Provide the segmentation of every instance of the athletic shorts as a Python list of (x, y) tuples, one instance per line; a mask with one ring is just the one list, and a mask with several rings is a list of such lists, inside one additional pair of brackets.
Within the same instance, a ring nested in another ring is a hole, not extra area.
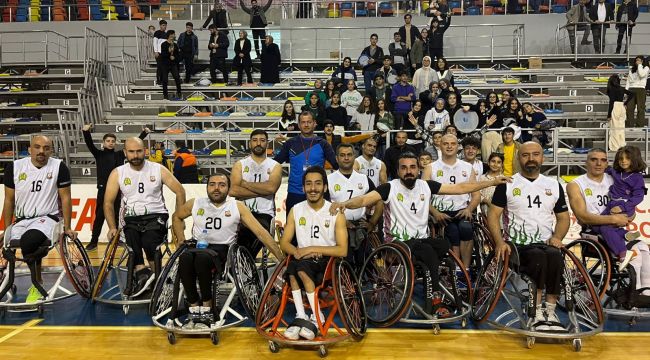
[(322, 257), (319, 259), (312, 258), (308, 259), (299, 259), (301, 260), (292, 259), (289, 263), (286, 270), (287, 280), (289, 275), (294, 275), (300, 284), (301, 282), (299, 275), (298, 277), (298, 272), (303, 271), (313, 282), (317, 286), (322, 282), (330, 257)]
[(43, 233), (50, 241), (54, 236), (55, 228), (59, 221), (54, 219), (57, 217), (50, 215), (44, 215), (46, 216), (35, 217), (37, 218), (24, 219), (20, 220), (12, 226), (11, 233), (11, 239), (16, 240), (20, 239), (26, 231), (31, 230), (37, 230)]

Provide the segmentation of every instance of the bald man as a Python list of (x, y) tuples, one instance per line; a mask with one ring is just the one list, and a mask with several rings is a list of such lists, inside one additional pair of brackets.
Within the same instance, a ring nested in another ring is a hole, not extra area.
[[(563, 246), (562, 241), (569, 229), (570, 219), (563, 189), (557, 180), (540, 174), (540, 169), (544, 159), (542, 146), (534, 142), (526, 142), (519, 148), (518, 159), (521, 168), (519, 172), (513, 176), (512, 182), (504, 185), (498, 185), (495, 190), (488, 216), (488, 227), (496, 243), (497, 256), (501, 257), (512, 250), (503, 238), (500, 222), (504, 207), (508, 209), (508, 215), (504, 223), (507, 228), (504, 232), (507, 240), (516, 246), (519, 256), (519, 272), (527, 275), (537, 286), (535, 319), (532, 324), (532, 329), (539, 331), (565, 331), (555, 312), (556, 305), (560, 292), (564, 263), (563, 256), (560, 250)], [(546, 292), (545, 307), (542, 307), (542, 293)]]
[[(108, 237), (110, 242), (118, 232), (113, 203), (119, 192), (123, 193), (120, 214), (120, 221), (127, 244), (133, 251), (134, 276), (129, 277), (124, 294), (134, 297), (141, 295), (153, 282), (160, 269), (156, 267), (154, 262), (156, 255), (161, 253), (159, 247), (166, 238), (168, 232), (167, 225), (169, 214), (163, 198), (163, 184), (176, 194), (176, 209), (186, 202), (185, 192), (182, 186), (169, 170), (159, 164), (145, 160), (145, 150), (143, 141), (138, 138), (130, 138), (125, 141), (124, 152), (128, 163), (118, 167), (112, 171), (107, 182), (106, 192), (103, 206), (109, 228)], [(146, 255), (149, 267), (144, 264), (143, 249)]]
[(53, 152), (53, 143), (47, 136), (34, 136), (31, 141), (29, 149), (30, 157), (16, 160), (6, 166), (4, 177), (4, 189), (5, 195), (3, 213), (5, 225), (15, 217), (15, 221), (11, 229), (11, 240), (18, 240), (22, 255), (35, 279), (28, 293), (26, 302), (30, 303), (48, 295), (42, 286), (41, 265), (42, 258), (47, 255), (47, 250), (53, 238), (55, 227), (63, 216), (65, 233), (72, 238), (76, 238), (76, 234), (71, 228), (71, 215), (72, 211), (70, 187), (71, 183), (69, 170), (62, 160), (50, 158)]

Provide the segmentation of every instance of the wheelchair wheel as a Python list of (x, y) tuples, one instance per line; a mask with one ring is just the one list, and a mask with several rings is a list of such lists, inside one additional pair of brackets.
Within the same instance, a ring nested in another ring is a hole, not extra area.
[(491, 252), (486, 260), (485, 265), (481, 270), (475, 284), (474, 295), (473, 295), (471, 315), (473, 320), (481, 322), (488, 318), (496, 306), (500, 297), (502, 291), (505, 285), (508, 271), (509, 254), (502, 260), (497, 259), (495, 252)]
[(85, 250), (79, 239), (71, 239), (67, 236), (63, 236), (60, 242), (60, 252), (66, 272), (70, 280), (78, 294), (85, 298), (90, 298), (92, 292), (94, 281), (94, 272), (91, 263)]
[(609, 256), (605, 248), (598, 242), (586, 239), (577, 239), (565, 247), (574, 254), (579, 259), (589, 275), (598, 294), (602, 300), (609, 286), (612, 272), (612, 264)]
[(394, 243), (389, 243), (380, 246), (371, 253), (361, 269), (360, 276), (361, 287), (368, 319), (372, 324), (383, 327), (390, 326), (399, 320), (407, 309), (412, 297), (414, 286), (414, 278), (415, 274), (412, 263), (408, 254), (401, 246)]
[[(604, 316), (602, 307), (600, 303), (600, 299), (598, 295), (587, 271), (578, 258), (570, 251), (565, 248), (562, 248), (565, 263), (563, 276), (564, 290), (565, 294), (560, 299), (560, 305), (569, 312), (575, 309), (580, 318), (578, 322), (590, 328), (595, 328), (604, 322)], [(571, 294), (566, 294), (567, 291), (571, 291)]]
[(155, 318), (170, 308), (172, 304), (174, 293), (174, 282), (178, 275), (179, 260), (180, 256), (188, 247), (186, 243), (184, 243), (173, 253), (162, 270), (160, 275), (156, 281), (149, 306), (149, 315)]
[(274, 272), (267, 283), (262, 295), (261, 300), (257, 309), (255, 320), (256, 326), (263, 331), (268, 327), (272, 325), (271, 322), (277, 315), (282, 298), (283, 288), (286, 282), (284, 276), (287, 265), (287, 259), (277, 266)]
[(474, 234), (475, 248), (482, 261), (481, 265), (485, 264), (485, 261), (494, 248), (494, 244), (491, 236), (488, 229), (480, 223), (474, 223)]
[[(446, 262), (441, 265), (439, 273), (440, 279), (440, 284), (451, 292), (453, 298), (447, 298), (448, 293), (443, 294), (443, 303), (458, 308), (460, 312), (462, 309), (462, 303), (470, 304), (473, 297), (473, 291), (470, 277), (459, 258), (452, 252), (450, 251)], [(456, 269), (461, 269), (461, 275), (457, 277)], [(456, 293), (460, 295), (459, 299), (454, 299)]]
[(101, 291), (104, 282), (109, 272), (109, 267), (112, 263), (116, 253), (118, 247), (121, 234), (121, 229), (118, 229), (117, 233), (108, 245), (106, 249), (105, 253), (92, 289), (91, 297), (93, 300), (97, 298)]
[(232, 275), (242, 304), (250, 319), (254, 319), (258, 308), (261, 295), (263, 290), (263, 286), (260, 280), (255, 261), (248, 250), (244, 247), (240, 246), (235, 246), (233, 250), (229, 253)]
[(334, 269), (334, 273), (332, 277), (336, 301), (341, 313), (341, 319), (346, 329), (356, 341), (360, 341), (364, 337), (367, 327), (367, 319), (364, 301), (358, 279), (351, 266), (347, 261), (339, 259)]

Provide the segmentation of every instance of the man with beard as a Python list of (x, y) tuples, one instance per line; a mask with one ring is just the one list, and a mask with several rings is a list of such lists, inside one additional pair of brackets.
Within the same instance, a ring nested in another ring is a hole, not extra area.
[[(119, 191), (122, 195), (121, 218), (119, 223), (124, 223), (122, 228), (127, 244), (133, 251), (133, 261), (135, 273), (135, 284), (130, 276), (125, 291), (125, 295), (139, 296), (153, 283), (155, 276), (150, 269), (153, 268), (156, 275), (162, 269), (157, 269), (154, 262), (156, 255), (160, 255), (159, 245), (167, 238), (167, 227), (168, 213), (163, 196), (163, 185), (167, 186), (176, 195), (176, 209), (185, 203), (185, 191), (181, 184), (168, 169), (159, 164), (145, 160), (144, 143), (140, 138), (130, 138), (125, 141), (124, 151), (128, 163), (118, 167), (112, 171), (108, 179), (105, 197), (103, 206), (109, 228), (108, 235), (109, 243), (117, 235), (118, 229), (113, 204)], [(145, 265), (142, 253), (144, 249), (150, 267)]]
[[(496, 253), (499, 258), (512, 251), (510, 245), (503, 239), (500, 221), (504, 208), (508, 209), (505, 232), (509, 243), (517, 247), (520, 266), (517, 270), (527, 275), (537, 286), (535, 318), (532, 327), (537, 331), (561, 331), (565, 330), (555, 312), (556, 305), (561, 289), (564, 260), (560, 249), (563, 245), (562, 241), (569, 229), (570, 219), (563, 189), (557, 180), (540, 174), (540, 169), (544, 159), (542, 146), (534, 142), (528, 142), (521, 145), (518, 156), (521, 167), (520, 172), (514, 175), (511, 183), (498, 185), (495, 190), (488, 214), (488, 227), (496, 243)], [(542, 294), (546, 289), (545, 308), (542, 307)]]
[[(332, 202), (342, 202), (350, 199), (353, 197), (360, 196), (374, 190), (375, 186), (367, 175), (354, 171), (355, 153), (352, 145), (348, 144), (342, 144), (337, 147), (337, 161), (339, 165), (339, 169), (328, 176), (329, 192), (329, 197)], [(366, 209), (358, 209), (349, 211), (345, 213), (347, 227), (349, 236), (348, 241), (349, 249), (348, 254), (348, 258), (352, 264), (360, 268), (363, 262), (363, 253), (360, 253), (361, 245), (368, 233), (374, 231), (380, 220), (383, 210), (383, 203), (376, 203), (371, 216), (368, 220), (366, 214)]]
[(471, 193), (487, 187), (505, 183), (508, 178), (500, 177), (490, 181), (456, 184), (441, 184), (435, 181), (417, 179), (419, 171), (417, 158), (415, 154), (408, 152), (401, 155), (398, 162), (399, 168), (399, 177), (379, 186), (373, 191), (361, 196), (353, 198), (341, 203), (332, 203), (330, 210), (331, 214), (348, 209), (365, 208), (383, 200), (385, 208), (384, 215), (384, 235), (386, 241), (402, 241), (410, 248), (414, 263), (419, 261), (427, 265), (424, 276), (425, 286), (425, 311), (431, 315), (434, 311), (434, 303), (440, 303), (442, 298), (438, 269), (442, 261), (446, 256), (449, 249), (449, 243), (443, 238), (433, 239), (429, 231), (428, 218), (432, 195), (457, 195)]
[(416, 153), (415, 148), (410, 145), (406, 144), (408, 137), (407, 132), (403, 131), (398, 131), (395, 136), (395, 145), (390, 146), (385, 152), (383, 160), (386, 166), (388, 175), (392, 179), (398, 179), (398, 160), (402, 154), (408, 152), (412, 153)]
[[(452, 250), (461, 260), (465, 267), (469, 270), (473, 248), (473, 229), (471, 221), (474, 212), (480, 203), (480, 194), (477, 190), (469, 194), (455, 195), (434, 195), (431, 212), (437, 224), (445, 225), (445, 237), (451, 244)], [(477, 176), (471, 164), (458, 159), (456, 155), (458, 147), (458, 142), (456, 136), (449, 134), (442, 136), (441, 143), (442, 157), (423, 169), (422, 180), (433, 180), (442, 184), (458, 184), (476, 181)]]
[(61, 160), (51, 158), (53, 147), (52, 140), (45, 136), (33, 136), (29, 148), (30, 156), (7, 164), (4, 174), (4, 206), (3, 210), (4, 226), (8, 227), (15, 218), (10, 235), (11, 240), (19, 240), (19, 247), (32, 275), (33, 283), (28, 292), (26, 303), (32, 303), (48, 295), (42, 286), (41, 261), (46, 256), (56, 226), (62, 215), (64, 223), (64, 233), (74, 239), (77, 234), (71, 229), (72, 205), (70, 187), (71, 183), (69, 169)]
[(362, 146), (362, 155), (356, 158), (353, 165), (354, 170), (367, 175), (376, 187), (387, 182), (387, 172), (386, 165), (380, 160), (374, 156), (377, 149), (377, 141), (374, 137), (366, 140)]
[[(312, 340), (318, 332), (317, 321), (323, 323), (325, 319), (318, 306), (318, 298), (314, 287), (321, 282), (330, 257), (346, 257), (348, 250), (348, 235), (346, 227), (346, 220), (343, 214), (331, 215), (329, 211), (331, 203), (324, 199), (324, 195), (328, 190), (328, 180), (324, 169), (319, 166), (313, 166), (306, 169), (302, 178), (302, 182), (306, 200), (297, 204), (288, 212), (287, 219), (280, 245), (281, 249), (287, 254), (293, 257), (287, 266), (286, 273), (290, 282), (293, 301), (296, 309), (296, 317), (289, 325), (284, 335), (287, 339), (297, 340), (301, 337), (308, 340)], [(311, 318), (306, 315), (301, 288), (305, 290), (312, 313)], [(292, 241), (295, 235), (297, 247)]]
[[(207, 197), (192, 199), (177, 208), (172, 218), (172, 227), (179, 245), (185, 242), (185, 219), (191, 216), (193, 221), (192, 232), (192, 237), (197, 243), (195, 247), (211, 249), (215, 253), (186, 251), (180, 256), (178, 272), (181, 278), (189, 308), (189, 322), (182, 327), (187, 328), (207, 329), (214, 321), (215, 316), (221, 311), (217, 309), (212, 313), (212, 280), (215, 275), (219, 276), (225, 269), (229, 246), (236, 242), (239, 229), (241, 224), (266, 246), (280, 262), (284, 257), (282, 253), (265, 227), (260, 224), (247, 205), (232, 198), (227, 198), (230, 188), (230, 180), (226, 174), (219, 170), (209, 177), (207, 187)], [(200, 296), (197, 290), (197, 279), (200, 290)]]
[[(282, 177), (282, 166), (272, 159), (267, 157), (268, 135), (264, 130), (256, 129), (251, 133), (249, 145), (251, 155), (234, 163), (231, 173), (230, 195), (243, 202), (267, 231), (271, 231), (274, 225), (275, 209), (275, 194), (281, 185)], [(255, 258), (262, 246), (257, 237), (250, 229), (246, 228), (241, 231), (238, 242), (247, 248)]]

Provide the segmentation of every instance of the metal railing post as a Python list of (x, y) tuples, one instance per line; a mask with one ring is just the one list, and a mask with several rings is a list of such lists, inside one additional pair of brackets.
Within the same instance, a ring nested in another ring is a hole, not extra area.
[(46, 32), (45, 35), (45, 67), (49, 66), (48, 65), (48, 63), (49, 49), (48, 51), (49, 45), (49, 32)]

